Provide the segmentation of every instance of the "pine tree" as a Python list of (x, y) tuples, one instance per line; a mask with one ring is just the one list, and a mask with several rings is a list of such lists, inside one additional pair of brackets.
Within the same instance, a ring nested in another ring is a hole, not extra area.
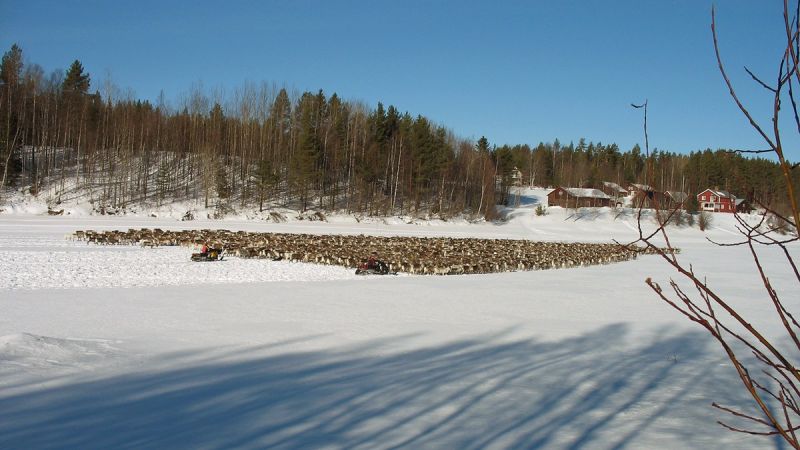
[(5, 108), (5, 114), (2, 114), (2, 145), (0, 149), (0, 167), (2, 167), (2, 176), (0, 180), (0, 188), (4, 187), (6, 182), (14, 177), (18, 171), (12, 167), (12, 159), (15, 150), (18, 146), (18, 142), (21, 135), (23, 118), (20, 109), (24, 110), (24, 101), (19, 101), (20, 96), (17, 92), (22, 68), (22, 49), (14, 43), (9, 51), (5, 53), (0, 64), (0, 81), (3, 85), (0, 91), (0, 114)]
[(488, 140), (485, 136), (481, 136), (481, 138), (477, 141), (476, 148), (478, 152), (483, 154), (489, 152), (489, 144)]
[(17, 44), (13, 44), (10, 50), (3, 55), (0, 65), (0, 82), (7, 86), (11, 86), (16, 85), (19, 81), (23, 66), (22, 57), (22, 50)]
[(319, 158), (321, 154), (321, 146), (317, 134), (317, 118), (315, 110), (320, 106), (316, 104), (314, 96), (309, 93), (304, 93), (298, 107), (299, 135), (297, 147), (290, 162), (293, 175), (294, 186), (300, 197), (303, 212), (307, 209), (310, 189), (318, 177), (317, 169)]
[(84, 73), (83, 67), (79, 60), (75, 60), (67, 71), (66, 76), (62, 84), (62, 91), (66, 94), (87, 94), (90, 86), (90, 76), (88, 73)]
[(697, 196), (693, 194), (689, 194), (684, 204), (684, 207), (687, 213), (694, 214), (698, 212), (699, 208), (699, 204), (697, 198)]

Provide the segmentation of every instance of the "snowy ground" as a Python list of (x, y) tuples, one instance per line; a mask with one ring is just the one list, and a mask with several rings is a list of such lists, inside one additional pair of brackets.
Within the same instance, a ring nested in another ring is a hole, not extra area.
[[(575, 216), (556, 207), (542, 218), (531, 213), (544, 191), (531, 191), (505, 224), (362, 222), (335, 216), (326, 223), (293, 222), (282, 224), (241, 220), (180, 222), (170, 218), (69, 216), (49, 217), (15, 209), (0, 217), (0, 448), (604, 448), (761, 448), (777, 446), (776, 442), (727, 432), (714, 422), (728, 418), (711, 408), (710, 402), (748, 406), (731, 367), (713, 341), (657, 299), (642, 282), (648, 275), (665, 285), (674, 272), (655, 256), (612, 265), (558, 270), (447, 277), (408, 276), (363, 278), (341, 268), (293, 263), (231, 259), (218, 263), (188, 263), (188, 249), (93, 246), (63, 238), (76, 229), (178, 228), (216, 228), (292, 232), (479, 237), (602, 242), (633, 239), (637, 223), (632, 214), (615, 218), (610, 211)], [(709, 282), (771, 333), (777, 333), (746, 249), (713, 247), (704, 237), (724, 241), (736, 238), (731, 216), (715, 215), (715, 227), (707, 233), (687, 228), (671, 230), (682, 257), (708, 276)], [(763, 253), (778, 289), (793, 285), (777, 253)], [(800, 298), (784, 295), (796, 309)]]

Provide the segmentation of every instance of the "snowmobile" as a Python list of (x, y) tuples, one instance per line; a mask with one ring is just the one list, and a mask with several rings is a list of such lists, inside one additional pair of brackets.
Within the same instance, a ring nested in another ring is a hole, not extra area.
[(207, 253), (193, 253), (191, 256), (191, 261), (198, 262), (205, 262), (222, 261), (224, 257), (222, 249), (209, 249)]
[(355, 274), (360, 275), (396, 275), (396, 272), (390, 272), (388, 265), (382, 261), (375, 261), (372, 265), (365, 259), (358, 267), (355, 272)]

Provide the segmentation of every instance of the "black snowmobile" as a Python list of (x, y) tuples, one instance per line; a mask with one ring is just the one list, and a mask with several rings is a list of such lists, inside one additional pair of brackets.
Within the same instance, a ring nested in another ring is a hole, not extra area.
[(222, 261), (224, 257), (222, 249), (210, 249), (205, 253), (193, 253), (191, 256), (191, 261), (198, 262), (205, 262)]
[(390, 272), (389, 267), (385, 262), (379, 260), (371, 263), (365, 259), (358, 267), (355, 272), (355, 274), (360, 275), (396, 275), (396, 272)]

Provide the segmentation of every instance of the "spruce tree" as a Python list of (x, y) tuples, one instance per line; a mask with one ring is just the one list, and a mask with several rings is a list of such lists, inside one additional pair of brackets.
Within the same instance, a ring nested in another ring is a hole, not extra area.
[(484, 136), (483, 136), (477, 141), (476, 148), (480, 153), (488, 153), (489, 151), (489, 144), (488, 139)]
[(90, 76), (88, 73), (84, 73), (83, 67), (79, 60), (75, 60), (67, 71), (66, 76), (62, 84), (62, 91), (66, 94), (85, 94), (88, 92), (90, 85)]
[[(14, 151), (18, 144), (18, 139), (21, 134), (21, 124), (24, 119), (20, 116), (18, 106), (24, 103), (17, 100), (21, 97), (17, 94), (22, 65), (22, 51), (15, 43), (10, 50), (4, 54), (0, 68), (0, 80), (3, 88), (0, 94), (0, 128), (0, 136), (2, 136), (2, 144), (0, 144), (0, 188), (4, 187), (8, 180), (13, 178), (19, 171), (12, 162)], [(2, 113), (5, 108), (5, 114)]]
[(17, 44), (13, 44), (10, 50), (3, 55), (0, 65), (0, 82), (7, 86), (12, 86), (18, 84), (23, 65), (22, 58), (22, 50)]

